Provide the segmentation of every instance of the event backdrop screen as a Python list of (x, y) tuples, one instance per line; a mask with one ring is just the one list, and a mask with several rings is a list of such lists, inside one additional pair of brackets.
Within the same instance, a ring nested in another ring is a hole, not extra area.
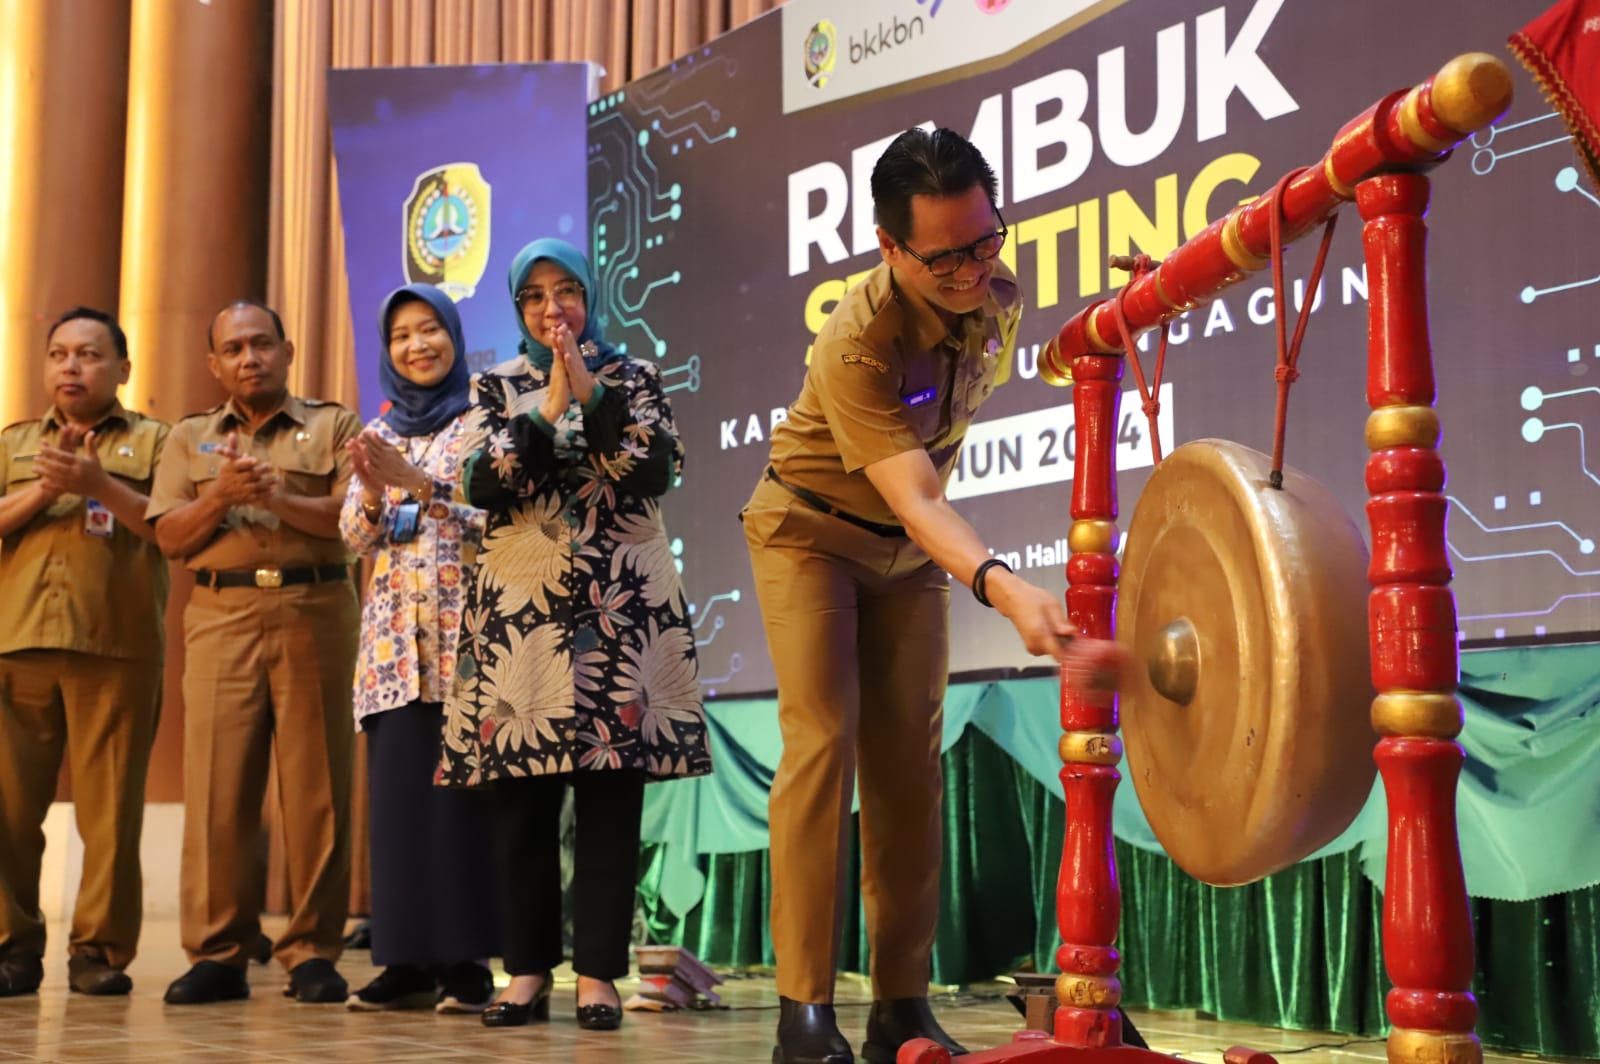
[[(707, 688), (720, 697), (774, 687), (738, 513), (764, 469), (771, 429), (800, 390), (810, 340), (848, 284), (878, 261), (867, 177), (885, 142), (910, 125), (936, 123), (971, 136), (994, 166), (1026, 307), (1012, 380), (994, 394), (971, 432), (949, 492), (988, 545), (1041, 585), (1062, 590), (1073, 447), (1071, 394), (1037, 378), (1037, 347), (1090, 300), (1107, 297), (1124, 278), (1104, 266), (1107, 254), (1145, 251), (1157, 258), (1292, 168), (1317, 162), (1341, 125), (1388, 92), (1419, 82), (1456, 54), (1481, 49), (1513, 61), (1503, 41), (1545, 7), (1545, 0), (1459, 0), (1447, 7), (1369, 0), (1131, 0), (1122, 4), (988, 0), (791, 0), (778, 10), (589, 106), (588, 219), (612, 340), (661, 365), (688, 451), (684, 480), (665, 503), (669, 531), (680, 543)], [(1583, 638), (1600, 629), (1600, 451), (1588, 454), (1586, 429), (1600, 423), (1600, 202), (1580, 177), (1562, 125), (1519, 69), (1512, 111), (1436, 170), (1430, 220), (1429, 300), (1451, 505), (1449, 536), (1463, 637), (1469, 644)], [(1286, 460), (1330, 485), (1364, 530), (1365, 331), (1368, 291), (1354, 206), (1345, 208), (1314, 307), (1291, 403)], [(1271, 450), (1276, 352), (1269, 280), (1265, 271), (1180, 320), (1173, 333), (1160, 418), (1164, 445), (1221, 436)], [(957, 586), (952, 593), (952, 670), (959, 674), (1032, 665), (1005, 621)], [(1152, 461), (1137, 395), (1124, 395), (1119, 438), (1121, 525), (1125, 530)], [(1290, 248), (1285, 270), (1298, 300), (1315, 251), (1314, 236)]]

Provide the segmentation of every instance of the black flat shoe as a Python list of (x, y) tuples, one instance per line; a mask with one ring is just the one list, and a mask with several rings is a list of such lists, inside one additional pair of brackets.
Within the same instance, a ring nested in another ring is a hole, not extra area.
[(829, 1004), (807, 1004), (780, 997), (780, 1013), (776, 1046), (773, 1051), (772, 1064), (854, 1064), (854, 1055), (850, 1045), (839, 1030), (833, 1006)]
[(424, 967), (413, 965), (390, 965), (365, 986), (351, 994), (346, 1001), (346, 1006), (353, 1011), (374, 1011), (431, 1008), (436, 1004), (437, 984), (432, 974)]
[(347, 981), (337, 971), (333, 963), (327, 959), (314, 957), (298, 964), (289, 972), (289, 982), (283, 992), (284, 996), (302, 1003), (315, 1004), (345, 1003), (351, 996)]
[(69, 957), (68, 967), (70, 991), (93, 996), (120, 996), (129, 994), (132, 989), (132, 981), (121, 969), (113, 968), (101, 955), (90, 953), (78, 953)]
[(918, 1039), (928, 1039), (944, 1047), (953, 1056), (965, 1055), (967, 1051), (957, 1043), (940, 1027), (925, 997), (873, 1001), (868, 1017), (867, 1038), (863, 1046), (862, 1057), (866, 1064), (894, 1064), (901, 1044)]
[(445, 967), (438, 971), (439, 993), (435, 1008), (440, 1014), (481, 1014), (493, 1002), (494, 994), (493, 978), (489, 970), (477, 962), (466, 962)]
[(17, 996), (36, 993), (42, 980), (43, 970), (41, 958), (31, 954), (12, 952), (0, 957), (0, 997)]
[(245, 999), (250, 996), (250, 988), (244, 970), (213, 961), (203, 959), (171, 984), (165, 993), (164, 1000), (169, 1005), (195, 1005)]
[(487, 1006), (480, 1015), (481, 1023), (487, 1027), (515, 1027), (525, 1025), (531, 1021), (548, 1022), (550, 997), (552, 982), (550, 973), (544, 973), (542, 985), (529, 1002), (497, 1001)]

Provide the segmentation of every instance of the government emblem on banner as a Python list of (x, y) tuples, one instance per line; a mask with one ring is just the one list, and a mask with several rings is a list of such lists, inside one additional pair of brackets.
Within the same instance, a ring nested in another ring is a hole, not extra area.
[(837, 31), (831, 21), (824, 19), (813, 25), (805, 38), (805, 74), (808, 81), (817, 88), (821, 88), (827, 84), (835, 68)]
[(456, 301), (472, 296), (486, 268), (490, 242), (490, 188), (475, 163), (458, 162), (433, 168), (419, 175), (404, 205), (404, 273), (408, 282), (434, 284)]

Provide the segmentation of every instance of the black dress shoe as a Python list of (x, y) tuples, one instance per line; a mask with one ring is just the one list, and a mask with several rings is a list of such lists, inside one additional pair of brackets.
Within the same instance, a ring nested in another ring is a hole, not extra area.
[(526, 1025), (530, 1020), (543, 1022), (549, 1020), (549, 1004), (552, 982), (551, 973), (543, 973), (543, 982), (531, 1000), (527, 1002), (505, 1000), (494, 1002), (484, 1009), (480, 1018), (485, 1027), (510, 1027)]
[(953, 1056), (965, 1055), (967, 1051), (952, 1039), (938, 1024), (925, 997), (873, 1001), (868, 1017), (867, 1036), (862, 1055), (866, 1064), (894, 1064), (900, 1047), (906, 1042), (918, 1039), (928, 1039), (944, 1047)]
[(772, 1058), (773, 1064), (854, 1064), (854, 1056), (850, 1045), (838, 1028), (833, 1006), (829, 1004), (808, 1004), (781, 997), (777, 1042)]
[(0, 997), (19, 996), (36, 992), (42, 980), (43, 970), (41, 957), (19, 952), (12, 952), (0, 957)]
[(244, 972), (240, 969), (214, 961), (205, 960), (197, 963), (183, 976), (173, 982), (166, 991), (164, 999), (167, 1004), (180, 1005), (192, 1005), (244, 999), (250, 997), (250, 988)]
[(576, 1011), (577, 1022), (581, 1029), (603, 1031), (618, 1030), (622, 1022), (622, 1011), (620, 1007), (620, 995), (616, 995), (614, 983), (609, 986), (612, 993), (617, 999), (617, 1004), (597, 1003), (587, 1005), (579, 1004)]
[(622, 1011), (620, 1007), (608, 1004), (580, 1005), (576, 1011), (578, 1025), (581, 1029), (606, 1031), (619, 1029), (622, 1021)]
[(350, 991), (346, 980), (340, 976), (332, 962), (323, 958), (311, 958), (295, 966), (289, 973), (289, 983), (284, 992), (284, 996), (305, 1003), (345, 1003), (350, 997)]
[(132, 987), (131, 979), (123, 970), (112, 967), (101, 955), (93, 953), (78, 953), (70, 956), (68, 961), (69, 983), (71, 991), (93, 996), (120, 996), (130, 994)]

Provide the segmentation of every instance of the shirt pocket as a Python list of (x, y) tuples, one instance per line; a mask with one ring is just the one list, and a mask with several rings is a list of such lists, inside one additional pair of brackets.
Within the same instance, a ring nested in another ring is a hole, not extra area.
[(106, 472), (123, 480), (138, 485), (146, 485), (152, 479), (154, 462), (154, 438), (153, 434), (142, 438), (135, 438), (118, 441), (100, 454), (101, 463)]
[(994, 391), (999, 365), (999, 359), (981, 351), (965, 353), (957, 377), (958, 381), (957, 392), (959, 410), (953, 413), (953, 420), (957, 422), (971, 421), (981, 406)]
[(5, 469), (5, 483), (9, 494), (13, 487), (39, 479), (40, 474), (36, 466), (36, 454), (10, 456)]
[(218, 478), (224, 459), (216, 452), (195, 452), (188, 459), (188, 478), (193, 483), (197, 496), (202, 492), (206, 485)]
[(302, 449), (297, 449), (290, 454), (276, 459), (274, 463), (283, 477), (285, 490), (291, 494), (318, 497), (331, 495), (336, 465), (332, 454), (318, 455)]

